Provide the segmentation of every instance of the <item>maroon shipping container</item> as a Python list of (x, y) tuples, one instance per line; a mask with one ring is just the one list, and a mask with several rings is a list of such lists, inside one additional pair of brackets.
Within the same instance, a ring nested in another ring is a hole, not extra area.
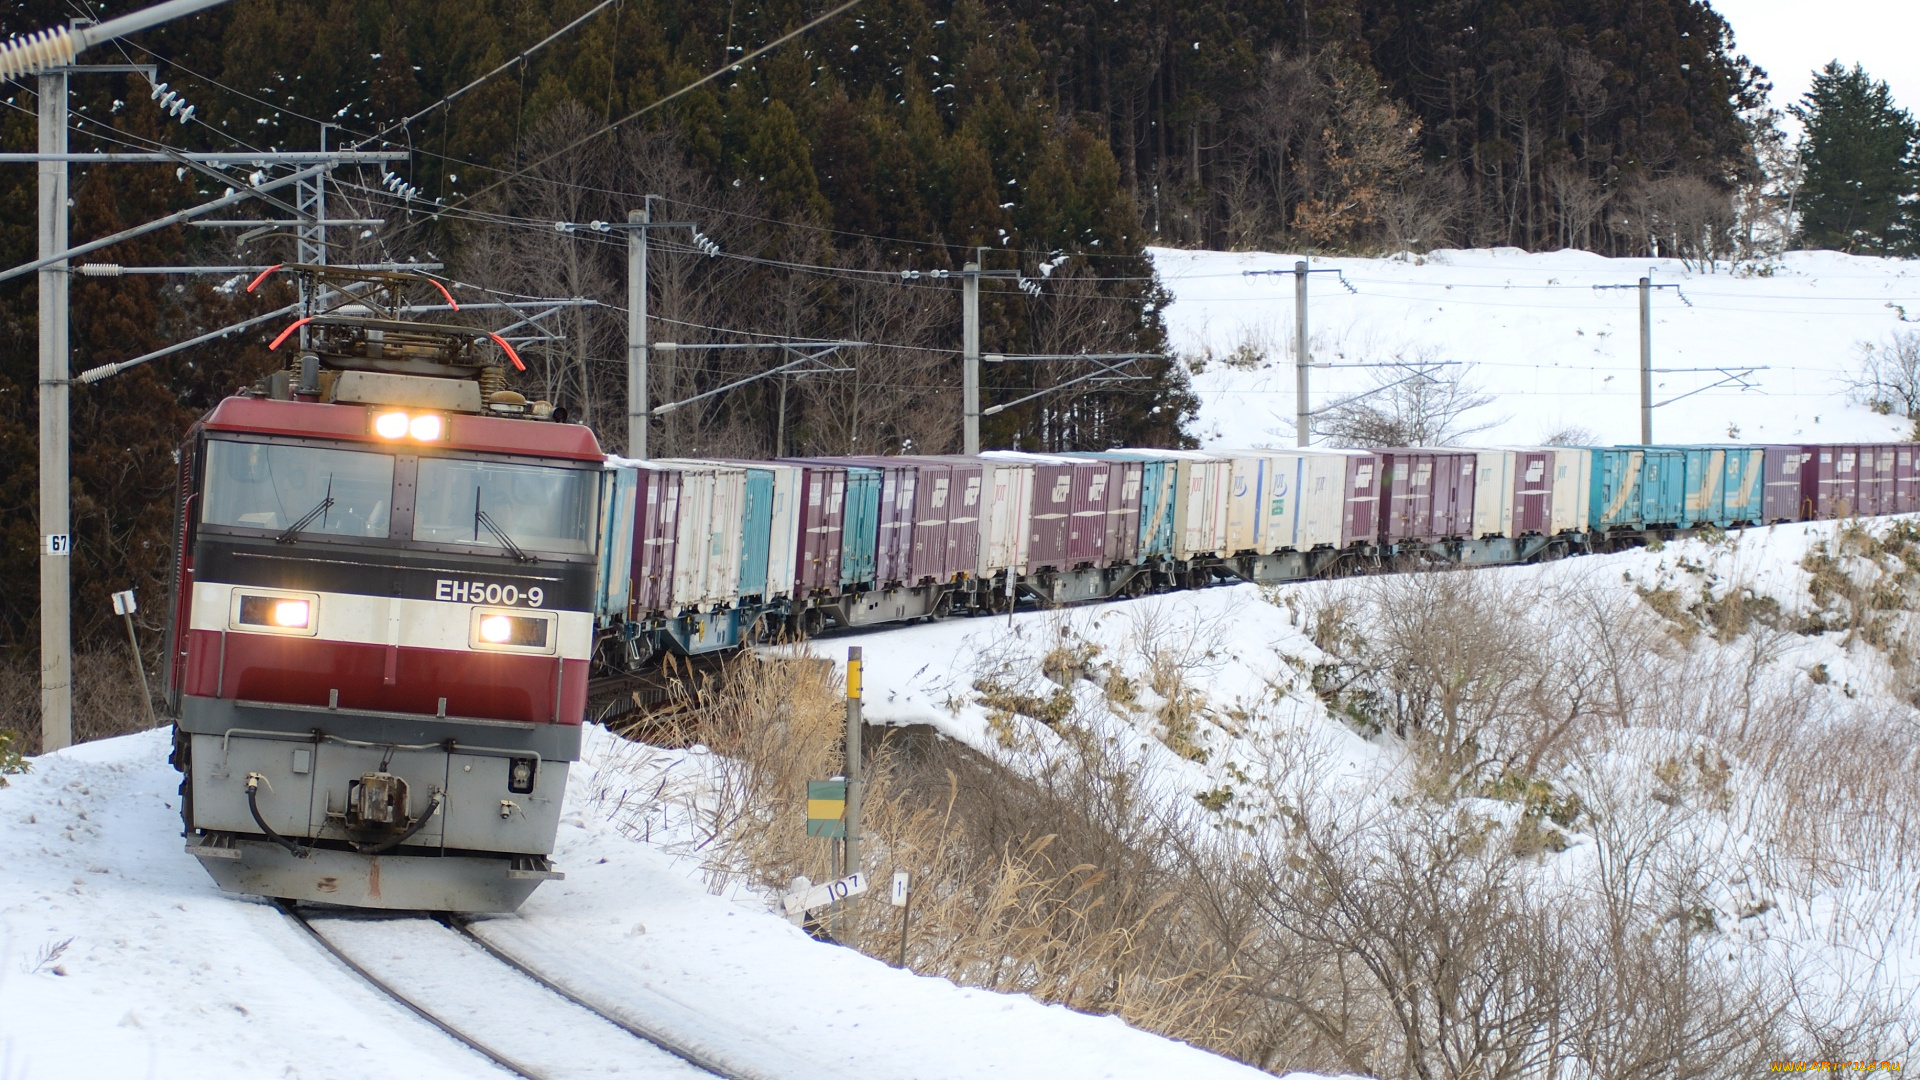
[(928, 581), (944, 582), (950, 577), (949, 522), (949, 507), (953, 484), (952, 465), (936, 459), (913, 458), (908, 460), (917, 473), (912, 509), (912, 536), (907, 576), (903, 579), (912, 585)]
[[(1803, 506), (1809, 508), (1808, 518), (1829, 519), (1847, 517), (1862, 513), (1861, 468), (1861, 446), (1857, 444), (1831, 444), (1808, 447), (1809, 457), (1803, 468)], [(1874, 491), (1869, 483), (1867, 493), (1869, 499)]]
[[(1554, 486), (1554, 452), (1550, 450), (1516, 450), (1515, 455), (1515, 475), (1513, 479), (1513, 509), (1511, 529), (1514, 536), (1551, 534)], [(1476, 492), (1469, 490), (1467, 504), (1470, 508)]]
[(1799, 445), (1769, 445), (1764, 448), (1762, 514), (1763, 523), (1797, 521), (1808, 515), (1808, 510), (1803, 507), (1802, 480), (1803, 467), (1812, 448)]
[(1029, 543), (1027, 561), (1029, 569), (1071, 569), (1073, 565), (1069, 545), (1072, 521), (1072, 492), (1075, 466), (1060, 459), (1029, 457), (1034, 466)]
[(813, 463), (802, 464), (795, 585), (795, 596), (837, 592), (840, 585), (843, 539), (846, 472), (844, 467)]
[(981, 519), (984, 505), (983, 470), (979, 460), (953, 457), (950, 461), (952, 469), (952, 486), (947, 497), (948, 531), (948, 579), (973, 575), (977, 571), (981, 538)]
[(1346, 480), (1343, 494), (1342, 545), (1377, 544), (1379, 540), (1382, 459), (1380, 455), (1368, 451), (1342, 450), (1338, 452), (1347, 458)]
[[(1895, 446), (1890, 443), (1861, 447), (1862, 483), (1862, 513), (1876, 516), (1894, 513), (1897, 472), (1895, 461)], [(1871, 465), (1870, 479), (1866, 468)], [(1869, 485), (1871, 489), (1870, 498), (1868, 492)]]
[(1137, 557), (1142, 482), (1144, 462), (1114, 460), (1105, 462), (1109, 470), (1106, 517), (1105, 557), (1109, 565), (1131, 564)]
[(1471, 534), (1474, 474), (1478, 456), (1472, 451), (1410, 450), (1393, 449), (1382, 453), (1385, 474), (1381, 536), (1382, 543), (1432, 541)]
[(1915, 444), (1895, 444), (1895, 467), (1893, 497), (1894, 503), (1892, 513), (1920, 512), (1920, 448)]
[(632, 603), (637, 612), (675, 612), (672, 591), (681, 481), (681, 473), (675, 470), (636, 467), (636, 477), (634, 539), (631, 569)]
[(912, 576), (913, 548), (913, 526), (919, 466), (911, 459), (881, 456), (850, 456), (810, 459), (826, 464), (867, 468), (881, 472), (882, 479), (879, 503), (876, 549), (875, 582), (881, 586), (917, 583), (918, 579)]
[(1071, 524), (1068, 540), (1069, 561), (1074, 565), (1105, 565), (1108, 527), (1106, 518), (1110, 483), (1110, 463), (1093, 460), (1077, 460), (1072, 463), (1073, 479), (1071, 487)]

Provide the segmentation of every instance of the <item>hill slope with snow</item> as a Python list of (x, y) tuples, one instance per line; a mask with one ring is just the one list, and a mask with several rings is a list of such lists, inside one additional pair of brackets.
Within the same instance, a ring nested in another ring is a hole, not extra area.
[[(1601, 444), (1639, 441), (1639, 295), (1630, 287), (1647, 274), (1660, 287), (1653, 295), (1652, 349), (1656, 403), (1691, 395), (1655, 410), (1655, 442), (1826, 442), (1898, 438), (1909, 426), (1850, 401), (1847, 386), (1862, 342), (1884, 344), (1909, 313), (1920, 320), (1920, 262), (1822, 252), (1792, 252), (1761, 270), (1702, 272), (1674, 260), (1609, 258), (1578, 251), (1533, 254), (1499, 248), (1388, 258), (1310, 258), (1310, 284), (1310, 351), (1316, 364), (1378, 364), (1403, 359), (1458, 361), (1472, 382), (1497, 400), (1468, 418), (1492, 426), (1466, 440), (1477, 445), (1531, 444), (1570, 427), (1585, 428)], [(1164, 313), (1173, 349), (1205, 361), (1193, 382), (1202, 404), (1196, 431), (1205, 446), (1292, 445), (1294, 411), (1294, 255), (1153, 249), (1155, 267), (1174, 298)], [(1378, 368), (1337, 367), (1313, 371), (1311, 395), (1316, 408), (1374, 386)], [(1724, 378), (1720, 370), (1752, 371), (1749, 391), (1730, 386), (1701, 390)], [(1259, 360), (1252, 367), (1232, 367), (1231, 356), (1245, 345)]]

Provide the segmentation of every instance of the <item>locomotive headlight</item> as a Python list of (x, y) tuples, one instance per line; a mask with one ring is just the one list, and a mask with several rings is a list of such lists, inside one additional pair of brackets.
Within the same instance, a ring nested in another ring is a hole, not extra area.
[(234, 590), (229, 626), (234, 629), (287, 635), (312, 636), (315, 632), (315, 619), (319, 598), (313, 594), (277, 592), (263, 594)]
[(408, 425), (408, 432), (414, 440), (425, 442), (438, 441), (442, 436), (444, 429), (443, 419), (439, 415), (427, 414), (412, 417)]
[(278, 600), (272, 606), (271, 617), (274, 624), (286, 628), (306, 628), (310, 621), (311, 606), (307, 600)]
[(402, 438), (408, 433), (410, 418), (406, 412), (395, 411), (379, 414), (374, 419), (374, 429), (376, 434), (383, 438), (392, 439)]
[(474, 609), (470, 629), (470, 645), (479, 650), (527, 653), (552, 654), (556, 645), (557, 631), (556, 616), (550, 612), (513, 613), (496, 609)]

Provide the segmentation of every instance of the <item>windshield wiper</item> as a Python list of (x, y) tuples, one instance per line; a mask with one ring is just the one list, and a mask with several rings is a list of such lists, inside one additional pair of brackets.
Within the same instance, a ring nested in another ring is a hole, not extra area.
[(290, 544), (295, 542), (299, 534), (334, 505), (335, 501), (331, 494), (331, 475), (329, 475), (326, 494), (321, 502), (277, 537), (277, 543)]
[(479, 529), (483, 527), (499, 542), (516, 561), (525, 563), (537, 561), (534, 557), (518, 546), (494, 521), (481, 507), (481, 490), (476, 487), (475, 532), (474, 539), (477, 543)]

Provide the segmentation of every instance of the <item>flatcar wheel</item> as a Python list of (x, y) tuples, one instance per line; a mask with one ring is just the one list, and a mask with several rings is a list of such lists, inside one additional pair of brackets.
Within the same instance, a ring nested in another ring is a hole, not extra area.
[(804, 637), (814, 637), (822, 633), (826, 627), (826, 615), (819, 607), (805, 609), (801, 617), (801, 632)]
[(1150, 573), (1142, 572), (1133, 575), (1126, 583), (1122, 590), (1128, 598), (1138, 598), (1146, 594), (1150, 587)]
[(950, 616), (953, 604), (953, 593), (942, 593), (935, 602), (931, 612), (928, 617), (928, 622), (935, 622), (943, 620)]

